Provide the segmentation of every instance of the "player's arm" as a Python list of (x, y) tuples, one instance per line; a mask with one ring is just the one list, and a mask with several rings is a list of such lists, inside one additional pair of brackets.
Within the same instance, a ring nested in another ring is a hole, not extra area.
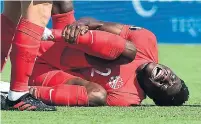
[[(115, 31), (110, 33), (109, 31), (87, 30), (84, 28), (88, 25), (85, 22), (79, 21), (71, 25), (66, 26), (66, 28), (64, 28), (63, 34), (65, 41), (69, 43), (69, 44), (73, 44), (75, 48), (78, 48), (84, 52), (90, 55), (107, 60), (114, 60), (118, 59), (121, 60), (126, 59), (127, 63), (132, 61), (135, 59), (136, 51), (137, 53), (136, 48), (134, 44), (130, 41), (129, 41), (118, 35), (117, 34), (118, 31), (116, 29), (118, 28), (114, 28)], [(99, 24), (94, 23), (88, 27), (92, 28), (97, 27), (103, 27)], [(123, 63), (119, 62), (121, 63), (119, 64), (125, 64), (125, 60)]]
[[(78, 37), (79, 44), (69, 44), (67, 45), (69, 49), (70, 48), (77, 49), (82, 51), (88, 55), (87, 58), (95, 58), (104, 64), (111, 64), (111, 62), (116, 62), (112, 64), (119, 64), (117, 65), (126, 64), (134, 60), (135, 58), (136, 52), (137, 52), (135, 47), (133, 43), (117, 35), (111, 33), (100, 31), (95, 31), (95, 36), (91, 36), (91, 34), (87, 33), (86, 35)], [(61, 35), (61, 30), (50, 30), (46, 28), (43, 35), (43, 40), (53, 40), (56, 42), (60, 41), (64, 41), (63, 37)], [(92, 42), (91, 38), (93, 38), (93, 43), (90, 42)], [(90, 63), (93, 64), (94, 62)]]
[(85, 17), (80, 19), (76, 22), (83, 23), (89, 27), (89, 30), (97, 30), (104, 31), (118, 35), (123, 38), (127, 40), (131, 40), (130, 37), (129, 33), (131, 30), (135, 30), (142, 29), (141, 27), (134, 26), (117, 23), (111, 22), (106, 22), (94, 19), (95, 18)]
[(95, 18), (85, 17), (84, 18), (80, 18), (77, 22), (83, 23), (88, 26), (89, 26), (89, 30), (99, 30), (104, 31), (115, 34), (120, 35), (121, 32), (124, 26), (123, 24), (111, 22), (106, 22), (94, 19)]
[[(116, 59), (115, 63), (117, 64), (117, 63), (121, 64), (123, 61), (121, 60), (124, 60), (125, 63), (130, 62), (125, 60), (131, 59), (130, 60), (130, 61), (134, 60), (135, 56), (137, 51), (135, 45), (125, 37), (120, 36), (122, 35), (120, 35), (124, 27), (124, 25), (119, 23), (109, 22), (100, 21), (93, 18), (87, 17), (83, 17), (85, 18), (81, 18), (76, 22), (79, 22), (84, 25), (87, 25), (90, 31), (91, 30), (97, 30), (104, 31), (114, 34), (118, 35), (125, 39), (126, 38), (127, 41), (125, 45), (126, 45), (124, 50), (120, 56)], [(104, 60), (97, 58), (98, 59), (101, 61), (105, 62)]]

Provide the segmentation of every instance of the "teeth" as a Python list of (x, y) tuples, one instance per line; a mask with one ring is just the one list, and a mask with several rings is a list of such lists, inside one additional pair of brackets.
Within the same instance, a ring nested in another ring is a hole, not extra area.
[(152, 73), (154, 78), (158, 78), (162, 73), (162, 70), (156, 67), (153, 71), (153, 73)]
[(156, 76), (157, 77), (161, 75), (162, 71), (160, 69), (159, 72)]
[(156, 67), (153, 71), (153, 74), (155, 78), (157, 73), (157, 68)]

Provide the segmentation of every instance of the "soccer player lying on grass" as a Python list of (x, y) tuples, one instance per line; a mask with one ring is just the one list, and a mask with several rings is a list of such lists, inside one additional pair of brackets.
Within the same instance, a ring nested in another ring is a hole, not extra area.
[[(58, 72), (61, 70), (71, 73), (73, 73), (78, 76), (81, 77), (80, 73), (73, 72), (77, 70), (74, 70), (74, 68), (72, 72), (73, 63), (74, 65), (75, 63), (74, 67), (75, 69), (83, 67), (83, 63), (79, 63), (79, 61), (75, 61), (72, 63), (69, 62), (65, 60), (64, 61), (60, 63), (60, 60), (64, 59), (68, 58), (67, 57), (63, 57), (63, 59), (60, 54), (62, 53), (63, 56), (70, 54), (68, 57), (71, 57), (71, 52), (67, 52), (72, 50), (75, 54), (79, 55), (76, 57), (81, 60), (82, 56), (85, 60), (84, 52), (81, 52), (81, 55), (80, 52), (80, 51), (73, 49), (74, 50), (70, 49), (64, 51), (62, 50), (66, 47), (66, 43), (63, 42), (61, 43), (46, 42), (42, 42), (43, 45), (40, 48), (40, 52), (38, 53), (42, 53), (45, 52), (48, 48), (48, 52), (47, 52), (40, 57), (37, 61), (37, 66), (36, 64), (35, 69), (36, 71), (38, 67), (42, 69), (46, 68), (45, 72), (46, 71), (51, 70), (53, 73), (53, 70), (57, 70)], [(65, 23), (71, 23), (74, 21), (74, 17), (72, 13), (72, 11), (69, 15), (67, 14), (56, 14), (59, 16), (54, 16), (53, 19), (53, 28), (56, 29), (62, 29)], [(112, 94), (115, 94), (119, 96), (121, 95), (121, 91), (114, 87), (119, 87), (123, 84), (121, 82), (120, 85), (114, 85), (119, 83), (119, 82), (115, 80), (106, 84), (110, 84), (109, 87), (113, 84), (113, 88), (116, 89), (117, 93), (115, 93), (115, 90), (108, 92), (111, 90), (107, 90), (110, 97), (108, 98), (112, 97)], [(131, 100), (130, 101), (126, 100), (125, 101), (126, 104), (124, 104), (125, 106), (129, 105), (133, 105), (132, 104), (131, 102), (133, 102), (133, 104), (138, 104), (141, 102), (136, 103), (134, 97), (135, 99), (135, 95), (138, 97), (141, 96), (137, 93), (132, 95), (133, 92), (130, 92), (130, 90), (124, 91), (129, 93), (123, 93), (126, 94), (130, 94), (130, 96)], [(99, 99), (101, 95), (103, 101), (105, 95), (104, 92), (106, 91), (102, 90), (99, 90), (99, 88), (96, 88), (100, 91), (103, 91), (101, 92), (96, 92), (97, 99), (98, 97)], [(100, 74), (100, 72), (101, 71), (95, 70), (93, 68), (92, 75), (93, 75), (94, 73), (95, 80), (97, 76), (95, 74)], [(132, 77), (130, 80), (134, 79), (136, 83), (135, 73), (134, 73), (136, 69), (134, 67), (134, 69), (130, 71), (133, 71)], [(138, 86), (139, 87), (138, 84), (134, 84), (134, 86), (129, 89), (133, 90), (131, 89), (140, 89), (137, 91), (141, 92), (142, 92), (140, 88), (136, 88), (134, 88)], [(64, 16), (69, 16), (71, 17), (70, 22), (68, 22), (68, 20), (62, 17)], [(95, 58), (95, 64), (101, 59)], [(41, 73), (39, 68), (38, 71), (40, 72), (39, 75), (43, 73), (44, 73), (43, 77), (44, 76), (45, 77), (45, 73), (41, 71)], [(53, 91), (49, 89), (52, 87), (46, 87), (47, 91)], [(50, 86), (54, 86), (56, 85), (50, 84), (52, 83), (49, 84), (44, 84)], [(55, 81), (56, 83), (59, 78), (52, 78), (56, 80)], [(52, 55), (53, 55), (55, 59), (52, 60), (51, 54)], [(66, 103), (63, 104), (63, 103), (60, 105), (70, 105)], [(142, 49), (139, 45), (138, 51), (139, 50)], [(63, 96), (62, 94), (61, 97), (61, 99), (65, 99), (66, 98), (62, 98)], [(50, 72), (47, 77), (50, 76), (51, 76)], [(120, 105), (117, 101), (116, 105)], [(33, 81), (29, 81), (32, 82), (36, 82), (35, 80)], [(32, 76), (32, 79), (34, 79), (34, 76)], [(45, 86), (40, 88), (44, 88), (45, 90)], [(127, 89), (125, 88), (119, 88), (122, 89)], [(137, 68), (137, 64), (132, 64), (135, 65), (136, 65)], [(101, 73), (104, 75), (105, 75), (105, 73)], [(128, 56), (125, 57), (128, 59)], [(107, 76), (105, 77), (109, 77), (111, 76)], [(92, 83), (90, 82), (90, 84), (94, 84)], [(61, 85), (60, 87), (62, 87), (62, 83)], [(97, 87), (100, 85), (96, 85)], [(67, 86), (65, 87), (69, 87), (71, 86)], [(85, 58), (89, 58), (89, 55), (88, 57)], [(93, 60), (92, 65), (94, 62)], [(133, 81), (129, 81), (132, 82), (133, 84)], [(89, 81), (88, 83), (85, 84), (89, 84)], [(55, 87), (59, 87), (60, 86), (57, 86)], [(58, 105), (60, 104), (55, 103)], [(105, 26), (101, 27), (104, 28), (104, 27)], [(142, 35), (139, 36), (142, 37)], [(54, 45), (54, 46), (51, 45), (55, 44)], [(96, 56), (98, 56), (97, 53)], [(129, 68), (129, 67), (130, 66), (126, 67)], [(130, 83), (125, 83), (128, 84), (129, 84)], [(90, 94), (89, 91), (88, 94)], [(92, 60), (94, 59), (89, 59)], [(126, 72), (125, 75), (127, 74)], [(37, 78), (37, 73), (36, 76)], [(129, 87), (128, 85), (126, 86)], [(118, 93), (119, 91), (119, 95)]]
[[(138, 81), (142, 88), (147, 95), (155, 101), (156, 105), (181, 105), (188, 100), (188, 89), (181, 79), (178, 78), (170, 69), (165, 66), (157, 64), (158, 58), (156, 37), (151, 32), (145, 29), (137, 27), (133, 27), (125, 25), (99, 22), (91, 22), (88, 25), (90, 29), (94, 25), (98, 25), (99, 29), (119, 35), (119, 36), (108, 33), (102, 34), (101, 37), (118, 37), (114, 42), (119, 42), (123, 37), (134, 43), (131, 48), (136, 47), (137, 51), (136, 56), (132, 53), (136, 51), (133, 49), (131, 53), (136, 59), (129, 64), (121, 65), (118, 64), (130, 61), (132, 58), (121, 54), (115, 61), (107, 61), (99, 58), (88, 55), (83, 52), (86, 49), (76, 48), (68, 48), (70, 47), (74, 47), (81, 44), (75, 44), (66, 46), (62, 50), (58, 67), (56, 61), (51, 64), (55, 64), (54, 66), (46, 64), (48, 63), (38, 61), (34, 71), (33, 82), (29, 83), (34, 86), (31, 88), (31, 93), (38, 98), (49, 104), (60, 105), (104, 105), (104, 101), (106, 96), (105, 92), (98, 84), (105, 88), (107, 92), (106, 104), (113, 106), (124, 106), (139, 105), (144, 98), (143, 91), (139, 88)], [(50, 54), (52, 49), (57, 49), (60, 51), (59, 47), (53, 48), (55, 46), (51, 46), (50, 51), (44, 49), (49, 47), (43, 47), (43, 52)], [(119, 33), (110, 31), (105, 27), (107, 24), (107, 27), (119, 29)], [(93, 39), (93, 43), (98, 43), (100, 36), (96, 35)], [(75, 42), (83, 42), (81, 38), (85, 35), (79, 36)], [(91, 89), (95, 95), (90, 95), (89, 89)], [(67, 73), (55, 68), (63, 68)], [(82, 22), (78, 22), (68, 27), (69, 28)], [(98, 35), (99, 31), (93, 30), (92, 35), (96, 32)], [(77, 78), (69, 74), (73, 74), (82, 78)], [(101, 48), (97, 54), (101, 54)], [(42, 56), (41, 56), (45, 60), (49, 59)], [(90, 44), (88, 44), (89, 49), (91, 49)], [(74, 61), (78, 58), (79, 62)], [(83, 85), (81, 86), (72, 86), (74, 85)], [(105, 41), (110, 42), (111, 39)], [(92, 83), (93, 81), (99, 84)], [(68, 38), (64, 38), (68, 41)], [(102, 70), (107, 72), (101, 72)], [(104, 49), (105, 45), (102, 46)], [(44, 67), (46, 68), (43, 72)], [(58, 82), (62, 83), (57, 84)], [(51, 60), (50, 56), (49, 60)], [(82, 90), (78, 90), (82, 88)]]
[[(154, 101), (156, 105), (165, 105), (169, 106), (174, 105), (181, 105), (188, 100), (188, 96), (189, 94), (188, 89), (182, 80), (177, 76), (167, 67), (158, 63), (158, 54), (156, 37), (149, 31), (145, 29), (137, 27), (112, 23), (102, 22), (86, 18), (78, 21), (73, 24), (66, 27), (63, 32), (65, 41), (69, 43), (64, 47), (65, 43), (61, 41), (57, 43), (63, 45), (53, 46), (40, 57), (49, 64), (38, 63), (35, 68), (30, 85), (37, 86), (47, 86), (46, 90), (42, 91), (43, 87), (38, 87), (33, 90), (36, 97), (50, 103), (58, 105), (86, 105), (87, 102), (90, 105), (103, 105), (106, 100), (106, 105), (115, 106), (124, 106), (139, 105), (145, 97), (143, 91)], [(90, 31), (86, 31), (87, 29), (82, 25), (89, 26)], [(77, 102), (72, 102), (74, 97)], [(55, 33), (55, 41), (58, 37)], [(107, 91), (107, 98), (104, 89)], [(78, 94), (80, 90), (83, 94)], [(82, 97), (83, 102), (79, 102)], [(96, 94), (91, 96), (89, 93)], [(80, 31), (82, 35), (78, 35)], [(88, 92), (90, 88), (92, 92)], [(52, 55), (55, 58), (52, 60)], [(91, 103), (87, 101), (93, 101)], [(95, 86), (90, 86), (92, 84)], [(139, 86), (140, 83), (141, 89)]]
[[(88, 32), (81, 36), (79, 35), (75, 41), (71, 41), (72, 45), (68, 45), (64, 47), (61, 45), (46, 47), (42, 45), (42, 52), (46, 51), (40, 58), (46, 61), (38, 60), (34, 69), (34, 73), (31, 79), (30, 85), (32, 85), (31, 92), (34, 96), (49, 104), (60, 105), (104, 105), (105, 99), (107, 105), (116, 106), (124, 106), (139, 105), (144, 98), (144, 94), (138, 84), (138, 81), (142, 88), (147, 95), (154, 100), (157, 105), (181, 105), (188, 100), (188, 89), (181, 79), (178, 78), (170, 69), (165, 66), (157, 64), (158, 59), (157, 44), (155, 36), (149, 31), (142, 28), (110, 23), (105, 23), (94, 20), (90, 20), (89, 28), (93, 27), (97, 24), (98, 30), (103, 30), (108, 32), (103, 32), (95, 30)], [(105, 61), (110, 58), (112, 54), (101, 55), (103, 48), (107, 48), (106, 44), (99, 48), (97, 52), (96, 49), (92, 49), (92, 45), (100, 42), (104, 43), (104, 40), (108, 45), (110, 41), (114, 41), (117, 43), (121, 41), (125, 41), (125, 44), (133, 43), (125, 47), (124, 51), (126, 54), (130, 53), (133, 57), (127, 57), (130, 55), (118, 55), (113, 58), (119, 58), (113, 61)], [(89, 42), (93, 40), (93, 44), (87, 44), (87, 46), (83, 45), (84, 38), (87, 33), (91, 33), (94, 37)], [(88, 50), (94, 50), (99, 58), (90, 56), (84, 53), (93, 54), (88, 51), (84, 51), (83, 47), (88, 47)], [(87, 19), (81, 22), (78, 21), (67, 28), (71, 28), (75, 25), (82, 25), (86, 23)], [(55, 57), (60, 57), (60, 60), (56, 59), (51, 63), (52, 57), (47, 58), (49, 54)], [(112, 28), (119, 29), (120, 32), (111, 31)], [(132, 48), (131, 52), (125, 52), (127, 48)], [(66, 41), (69, 41), (67, 37), (68, 33), (67, 31), (65, 35)], [(53, 54), (58, 51), (61, 53), (53, 55)], [(135, 60), (128, 64), (126, 64), (135, 58)], [(134, 46), (137, 50), (137, 55), (135, 52)], [(107, 92), (107, 98), (104, 90), (104, 88)], [(45, 61), (50, 63), (52, 65), (45, 63)], [(59, 42), (57, 43), (64, 44), (64, 42)], [(112, 35), (112, 33), (120, 35)], [(107, 55), (107, 59), (103, 57)], [(80, 86), (72, 86), (74, 85), (82, 85)], [(111, 39), (117, 37), (115, 40)], [(102, 39), (104, 36), (106, 39)], [(131, 42), (127, 42), (128, 39)], [(79, 44), (76, 42), (79, 41)], [(65, 30), (64, 32), (69, 30)]]

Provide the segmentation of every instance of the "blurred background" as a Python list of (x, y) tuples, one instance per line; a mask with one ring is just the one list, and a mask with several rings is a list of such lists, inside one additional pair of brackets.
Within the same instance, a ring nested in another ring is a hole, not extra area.
[[(112, 0), (106, 1), (99, 0), (91, 1), (85, 1), (75, 0), (74, 3), (75, 11), (75, 15), (77, 19), (84, 16), (90, 16), (102, 20), (122, 23), (135, 25), (147, 28), (156, 34), (159, 43), (183, 43), (187, 44), (192, 43), (201, 43), (201, 0), (142, 0), (116, 1)], [(51, 28), (51, 20), (47, 27)], [(2, 0), (1, 3), (1, 12), (3, 8)]]
[[(76, 19), (85, 16), (91, 16), (101, 20), (108, 21), (116, 22), (135, 25), (144, 27), (154, 32), (156, 35), (160, 43), (201, 43), (201, 0), (155, 0), (135, 0), (125, 1), (75, 1), (74, 3)], [(51, 22), (48, 26), (51, 27)]]

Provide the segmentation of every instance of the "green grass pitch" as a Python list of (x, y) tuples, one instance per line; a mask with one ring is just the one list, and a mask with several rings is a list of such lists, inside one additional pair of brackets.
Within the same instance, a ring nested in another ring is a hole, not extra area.
[[(135, 107), (80, 107), (57, 107), (59, 111), (53, 112), (28, 112), (6, 111), (1, 111), (1, 120), (2, 124), (201, 124), (201, 45), (159, 45), (159, 51), (160, 63), (164, 64), (168, 66), (174, 70), (178, 76), (185, 80), (189, 88), (190, 92), (190, 97), (188, 102), (186, 102), (184, 106), (178, 107), (160, 107), (154, 106), (152, 101), (149, 99), (143, 100), (143, 106)], [(1, 80), (5, 81), (9, 81), (10, 73), (10, 65), (7, 65), (6, 68), (1, 76)]]

